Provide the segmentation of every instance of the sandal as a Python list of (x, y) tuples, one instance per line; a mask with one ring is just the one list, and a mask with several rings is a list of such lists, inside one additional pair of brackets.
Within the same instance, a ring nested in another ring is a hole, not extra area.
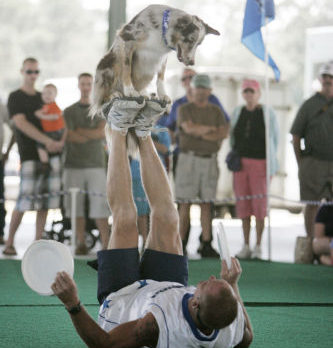
[(4, 250), (3, 249), (3, 254), (5, 255), (12, 256), (17, 255), (17, 254), (16, 250), (14, 246), (6, 246)]

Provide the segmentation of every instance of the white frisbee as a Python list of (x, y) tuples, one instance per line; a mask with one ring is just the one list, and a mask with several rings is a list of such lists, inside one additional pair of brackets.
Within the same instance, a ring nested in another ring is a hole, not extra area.
[(21, 269), (23, 277), (27, 285), (34, 291), (41, 295), (54, 295), (51, 287), (56, 277), (57, 272), (66, 271), (72, 278), (74, 273), (74, 261), (69, 248), (63, 244), (52, 240), (38, 240), (31, 244), (26, 251), (23, 257), (21, 265)]
[(218, 246), (220, 255), (220, 259), (223, 260), (223, 259), (226, 261), (228, 269), (232, 268), (231, 267), (231, 258), (227, 240), (224, 228), (222, 222), (219, 222), (218, 226), (217, 237)]

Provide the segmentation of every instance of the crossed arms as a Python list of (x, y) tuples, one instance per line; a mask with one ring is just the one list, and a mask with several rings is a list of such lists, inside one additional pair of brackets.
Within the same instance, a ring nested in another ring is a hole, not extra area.
[(204, 139), (204, 140), (213, 141), (213, 142), (221, 140), (227, 137), (229, 129), (229, 125), (224, 125), (219, 127), (202, 125), (194, 123), (190, 120), (181, 123), (181, 127), (184, 131), (185, 133)]
[(101, 120), (98, 124), (97, 127), (92, 129), (88, 128), (77, 128), (74, 130), (70, 130), (69, 128), (68, 132), (67, 141), (75, 143), (85, 143), (90, 140), (102, 139), (105, 138), (105, 134), (104, 129), (106, 121)]

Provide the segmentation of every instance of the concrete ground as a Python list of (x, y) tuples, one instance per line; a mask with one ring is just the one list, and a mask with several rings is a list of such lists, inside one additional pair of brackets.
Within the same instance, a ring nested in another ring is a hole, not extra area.
[[(271, 214), (271, 261), (294, 262), (294, 250), (296, 237), (305, 235), (303, 223), (303, 214), (292, 214), (285, 210), (272, 209)], [(27, 247), (34, 241), (35, 227), (35, 212), (29, 212), (24, 215), (22, 223), (15, 237), (15, 246), (19, 255), (12, 258), (21, 260)], [(243, 240), (240, 220), (227, 217), (222, 220), (225, 228), (230, 251), (232, 255), (236, 254), (242, 246)], [(196, 251), (199, 245), (200, 225), (200, 210), (198, 206), (192, 206), (191, 211), (191, 232), (187, 249), (189, 258), (194, 259), (200, 258)], [(14, 205), (14, 201), (6, 201), (7, 212), (5, 234), (5, 238), (7, 237), (9, 224), (12, 210)], [(52, 221), (62, 219), (59, 210), (51, 210), (48, 217), (46, 229), (49, 229)], [(264, 233), (262, 243), (263, 259), (268, 259), (268, 233), (266, 229)], [(102, 247), (98, 241), (96, 245), (89, 253), (88, 258), (96, 258), (96, 252)], [(216, 227), (219, 221), (217, 218), (213, 223), (213, 233), (214, 237), (213, 244), (217, 251), (216, 232)], [(251, 245), (254, 246), (255, 242), (255, 231), (253, 227), (251, 234)], [(0, 258), (7, 257), (2, 254), (3, 246), (0, 246)], [(75, 249), (71, 246), (72, 251)]]

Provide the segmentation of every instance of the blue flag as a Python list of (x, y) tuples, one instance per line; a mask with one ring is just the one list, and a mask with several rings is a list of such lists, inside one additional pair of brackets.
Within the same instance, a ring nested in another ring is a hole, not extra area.
[[(267, 17), (269, 22), (275, 18), (274, 0), (247, 0), (247, 1), (243, 23), (243, 29), (241, 41), (251, 52), (261, 60), (265, 61), (265, 48), (261, 31), (261, 27), (265, 25), (265, 20)], [(268, 54), (268, 63), (273, 69), (276, 80), (279, 81), (280, 77), (280, 71), (273, 59)]]

